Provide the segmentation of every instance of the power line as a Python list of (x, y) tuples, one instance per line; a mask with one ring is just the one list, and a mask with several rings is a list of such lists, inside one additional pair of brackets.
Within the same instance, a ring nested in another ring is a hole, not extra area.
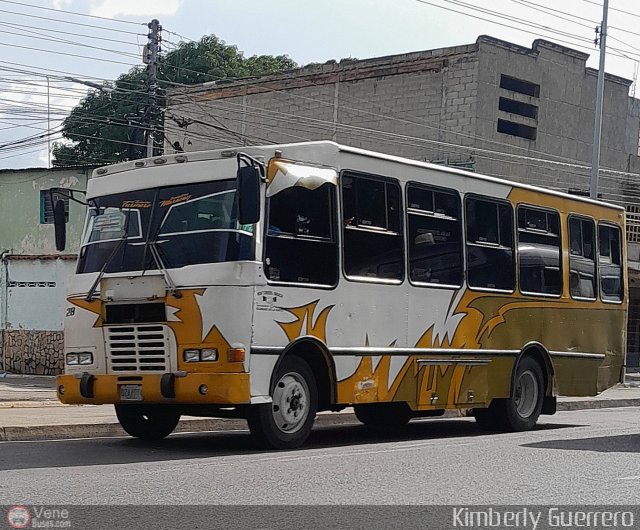
[(121, 23), (134, 25), (138, 25), (143, 24), (137, 22), (100, 16), (60, 9), (52, 8), (21, 2), (14, 1), (10, 0), (0, 0), (0, 2), (8, 4), (12, 4), (31, 8), (44, 10), (68, 14), (97, 19), (106, 20), (113, 22), (117, 22)]
[[(88, 48), (104, 52), (116, 54), (129, 57), (138, 58), (140, 54), (106, 48), (103, 46), (94, 46), (87, 44), (49, 36), (40, 32), (34, 31), (30, 34), (15, 32), (4, 29), (1, 33), (15, 35), (21, 37), (37, 39), (39, 41), (46, 41), (75, 46)], [(11, 27), (11, 25), (0, 22), (0, 26), (7, 26)], [(49, 50), (45, 50), (51, 53), (61, 53)]]
[(102, 42), (111, 42), (123, 45), (136, 46), (140, 46), (136, 43), (124, 41), (120, 39), (114, 39), (102, 36), (82, 34), (75, 32), (61, 30), (58, 28), (45, 28), (38, 26), (34, 26), (25, 24), (21, 24), (13, 22), (11, 23), (1, 22), (0, 25), (6, 27), (23, 28), (31, 31), (36, 30), (51, 33), (67, 35), (101, 41)]
[[(550, 28), (525, 21), (488, 10), (472, 6), (465, 8), (485, 13), (489, 12), (493, 16), (504, 19), (527, 26), (536, 28), (540, 31), (554, 34), (565, 35), (582, 43), (587, 43), (591, 44), (593, 40), (577, 35), (558, 31)], [(508, 25), (501, 22), (480, 16), (475, 13), (471, 13), (455, 9), (425, 0), (415, 0), (416, 2), (459, 14), (476, 19), (482, 20), (489, 23), (538, 37), (540, 35), (524, 28)], [(585, 50), (589, 48), (583, 44), (579, 44), (574, 41), (570, 41), (554, 36), (545, 38), (550, 38), (559, 43), (566, 44)], [(608, 49), (618, 52), (611, 54), (633, 60), (629, 57), (623, 54), (618, 50), (613, 48)], [(452, 0), (441, 0), (448, 3), (453, 3), (456, 5), (462, 5)]]
[(53, 51), (40, 48), (26, 46), (22, 45), (18, 45), (14, 43), (10, 43), (0, 42), (0, 46), (7, 46), (13, 48), (18, 48), (47, 53), (52, 53), (57, 55), (61, 55), (79, 58), (89, 60), (105, 62), (116, 64), (126, 65), (131, 67), (138, 66), (137, 64), (127, 63), (120, 61), (89, 56), (58, 51), (54, 52)]
[[(627, 15), (635, 17), (640, 18), (640, 15), (627, 11), (611, 7), (609, 8), (612, 12), (613, 11), (619, 12)], [(591, 0), (582, 0), (586, 3), (592, 4), (602, 8), (602, 4), (599, 3)]]
[[(243, 112), (243, 109), (248, 109), (255, 110), (269, 116), (273, 119), (281, 118), (288, 125), (291, 119), (300, 119), (307, 125), (311, 124), (324, 125), (328, 128), (334, 128), (346, 131), (357, 131), (365, 134), (369, 137), (376, 134), (384, 135), (385, 138), (409, 139), (424, 144), (438, 145), (442, 147), (453, 148), (458, 150), (493, 154), (516, 160), (528, 160), (560, 167), (573, 167), (583, 169), (590, 169), (588, 165), (575, 161), (576, 163), (563, 162), (497, 151), (464, 145), (454, 144), (437, 140), (428, 139), (385, 131), (381, 131), (369, 128), (345, 124), (337, 123), (331, 121), (299, 116), (294, 114), (268, 110), (260, 107), (237, 103), (225, 102), (226, 105), (239, 108), (238, 112)], [(603, 169), (600, 171), (606, 171), (614, 174), (638, 177), (638, 174), (610, 169)], [(228, 110), (228, 107), (221, 107)]]
[(54, 18), (47, 16), (40, 16), (31, 14), (0, 9), (0, 12), (16, 16), (21, 16), (43, 20), (50, 22), (52, 21), (70, 25), (88, 27), (101, 30), (134, 35), (142, 35), (141, 33), (95, 25), (85, 23), (77, 22)]

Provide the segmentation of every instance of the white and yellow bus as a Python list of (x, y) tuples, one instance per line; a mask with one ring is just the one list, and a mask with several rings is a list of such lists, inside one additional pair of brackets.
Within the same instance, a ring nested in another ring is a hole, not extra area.
[(87, 184), (88, 213), (76, 273), (70, 281), (65, 324), (65, 374), (58, 378), (58, 398), (66, 404), (114, 404), (121, 425), (129, 434), (146, 440), (170, 435), (181, 415), (244, 417), (258, 440), (275, 449), (301, 445), (310, 433), (317, 411), (353, 408), (363, 424), (391, 427), (407, 423), (412, 417), (442, 414), (445, 409), (471, 409), (482, 428), (519, 431), (533, 428), (540, 414), (554, 414), (557, 395), (594, 395), (620, 381), (624, 370), (627, 302), (623, 209), (600, 202), (458, 170), (325, 142), (306, 143), (165, 155), (96, 169)]

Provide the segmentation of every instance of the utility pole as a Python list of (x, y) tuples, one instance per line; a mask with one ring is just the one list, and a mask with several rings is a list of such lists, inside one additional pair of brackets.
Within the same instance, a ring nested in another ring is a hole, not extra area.
[(149, 30), (148, 37), (148, 41), (144, 52), (143, 61), (147, 66), (147, 79), (148, 105), (142, 121), (145, 128), (146, 140), (146, 157), (152, 157), (156, 141), (157, 123), (159, 114), (158, 103), (158, 92), (157, 71), (160, 55), (160, 44), (161, 40), (160, 33), (162, 27), (157, 19), (153, 19), (148, 25)]
[(47, 139), (48, 161), (48, 168), (51, 169), (51, 136), (50, 113), (50, 83), (49, 76), (46, 76), (47, 86)]
[[(595, 116), (591, 172), (590, 187), (590, 198), (597, 199), (598, 193), (599, 166), (601, 137), (603, 104), (605, 69), (606, 42), (607, 30), (608, 0), (604, 0), (602, 21), (599, 32), (599, 39), (596, 37), (596, 44), (599, 41), (600, 47), (599, 67), (597, 85), (596, 103)], [(596, 27), (596, 35), (598, 34), (598, 30)]]

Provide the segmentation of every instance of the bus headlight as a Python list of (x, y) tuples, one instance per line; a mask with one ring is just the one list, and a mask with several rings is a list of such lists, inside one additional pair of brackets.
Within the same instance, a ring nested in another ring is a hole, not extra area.
[(184, 361), (187, 362), (198, 362), (200, 359), (200, 350), (194, 349), (187, 349), (189, 350), (184, 350), (183, 355)]
[(93, 364), (93, 356), (91, 352), (82, 352), (78, 353), (78, 364), (83, 365), (89, 365)]
[(218, 357), (218, 353), (217, 349), (213, 348), (208, 348), (210, 349), (204, 349), (202, 350), (200, 360), (203, 361), (216, 361)]
[(190, 349), (184, 350), (183, 355), (184, 361), (189, 363), (193, 362), (206, 361), (210, 362), (212, 361), (216, 361), (218, 357), (218, 350), (215, 348), (207, 348), (203, 349)]
[(69, 365), (78, 365), (79, 363), (78, 354), (76, 353), (68, 353), (66, 356), (66, 364)]

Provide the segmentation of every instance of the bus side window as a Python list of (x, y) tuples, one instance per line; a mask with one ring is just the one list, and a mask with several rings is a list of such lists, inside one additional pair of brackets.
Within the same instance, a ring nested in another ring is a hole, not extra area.
[(407, 213), (408, 233), (409, 277), (414, 282), (456, 286), (461, 286), (463, 277), (462, 262), (462, 245), (460, 211), (460, 200), (456, 191), (433, 189), (417, 184), (410, 184), (407, 188)]
[(400, 185), (395, 180), (351, 173), (345, 173), (342, 177), (344, 254), (344, 268), (346, 276), (361, 279), (377, 279), (400, 280), (404, 277), (404, 261)]
[(569, 219), (570, 263), (569, 277), (570, 281), (570, 293), (572, 297), (579, 298), (596, 299), (596, 287), (595, 241), (595, 224), (591, 219), (581, 218), (572, 215)]
[(265, 257), (265, 274), (270, 281), (292, 283), (300, 283), (333, 286), (337, 281), (337, 241), (335, 235), (335, 186), (327, 183), (313, 190), (298, 186), (288, 187), (268, 198), (268, 224)]
[(511, 205), (500, 202), (472, 197), (467, 197), (466, 202), (466, 217), (468, 281), (470, 287), (485, 288), (512, 291), (515, 286), (513, 222), (513, 211)]
[(599, 255), (598, 259), (600, 280), (600, 290), (602, 300), (617, 302), (622, 301), (623, 297), (622, 264), (621, 257), (621, 231), (619, 227), (615, 226), (600, 224), (598, 230), (598, 240)]
[(518, 244), (519, 282), (521, 292), (526, 293), (545, 294), (559, 296), (562, 292), (561, 251), (560, 220), (557, 212), (544, 210), (520, 205), (518, 209)]

